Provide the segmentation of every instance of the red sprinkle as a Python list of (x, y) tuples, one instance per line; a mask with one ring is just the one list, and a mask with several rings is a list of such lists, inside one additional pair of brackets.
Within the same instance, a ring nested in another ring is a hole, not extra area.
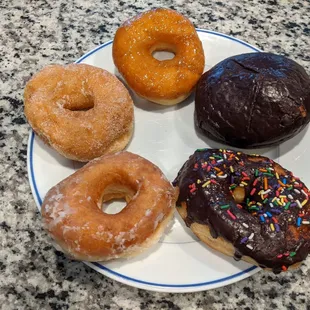
[(242, 174), (244, 177), (248, 177), (248, 175), (244, 172), (242, 172)]
[(208, 173), (211, 169), (211, 166), (209, 165), (207, 168)]
[(256, 178), (253, 183), (253, 186), (257, 186), (256, 185), (258, 181), (258, 178)]
[(278, 224), (278, 220), (274, 217), (272, 217), (273, 222), (277, 224)]
[(232, 219), (235, 220), (236, 220), (236, 216), (229, 210), (227, 210), (227, 212)]
[(279, 259), (283, 257), (283, 254), (279, 254), (278, 256), (277, 254), (277, 258), (279, 258)]
[(237, 206), (240, 210), (241, 209), (243, 208), (241, 204), (237, 204)]
[(286, 252), (285, 254), (284, 252), (284, 256), (289, 256), (289, 252)]
[(192, 193), (198, 189), (196, 188), (192, 188), (190, 191), (190, 193)]
[(198, 167), (198, 163), (195, 163), (194, 168), (197, 169)]
[(218, 184), (217, 183), (215, 180), (211, 179), (210, 182), (214, 184)]
[(279, 191), (276, 191), (276, 197), (279, 197), (280, 194)]
[(255, 191), (256, 193), (256, 188), (253, 188), (251, 192), (250, 193), (251, 196), (254, 195)]
[(283, 265), (282, 268), (283, 271), (287, 271), (287, 267)]

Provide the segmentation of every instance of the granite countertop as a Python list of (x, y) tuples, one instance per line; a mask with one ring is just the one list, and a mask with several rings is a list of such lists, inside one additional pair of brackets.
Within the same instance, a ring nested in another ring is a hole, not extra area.
[(22, 96), (25, 83), (33, 73), (49, 63), (68, 63), (72, 62), (91, 49), (112, 38), (119, 24), (139, 12), (154, 7), (164, 6), (176, 9), (190, 18), (197, 27), (213, 30), (235, 36), (268, 51), (284, 54), (298, 61), (310, 74), (310, 1), (268, 0), (217, 1), (207, 0), (148, 1), (138, 0), (133, 1), (65, 0), (41, 0), (35, 1), (1, 0), (0, 5), (0, 32), (1, 44), (0, 49), (1, 77), (0, 90), (0, 145), (1, 149), (0, 156), (0, 237), (1, 241), (0, 254), (0, 301), (1, 309), (217, 309), (310, 309), (310, 293), (308, 288), (310, 275), (310, 257), (299, 270), (278, 275), (270, 273), (260, 272), (247, 279), (226, 287), (198, 293), (180, 294), (155, 293), (141, 290), (121, 284), (99, 274), (82, 263), (67, 259), (50, 245), (46, 233), (42, 230), (40, 216), (31, 193), (27, 177), (26, 155), (29, 126), (24, 118)]

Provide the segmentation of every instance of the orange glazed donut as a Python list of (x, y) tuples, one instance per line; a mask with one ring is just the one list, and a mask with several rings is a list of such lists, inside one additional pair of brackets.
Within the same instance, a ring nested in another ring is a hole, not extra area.
[[(112, 155), (108, 155), (95, 159), (51, 189), (47, 194), (42, 204), (42, 214), (46, 229), (64, 252), (75, 259), (89, 261), (103, 261), (121, 257), (127, 257), (135, 255), (157, 242), (174, 213), (177, 196), (177, 192), (167, 180), (160, 169), (147, 160), (137, 155), (127, 152), (123, 152)], [(127, 206), (117, 214), (107, 214), (101, 211), (101, 203), (116, 198), (126, 198)]]
[(48, 66), (38, 73), (27, 83), (24, 94), (25, 115), (34, 131), (48, 144), (64, 156), (71, 159), (85, 162), (105, 154), (114, 153), (124, 149), (132, 136), (133, 128), (133, 103), (127, 90), (121, 82), (112, 74), (100, 68), (84, 64), (71, 64), (66, 66), (56, 65)]
[[(157, 103), (165, 105), (171, 105), (179, 103), (189, 96), (197, 82), (203, 72), (204, 66), (204, 54), (202, 44), (192, 23), (185, 17), (173, 10), (160, 8), (143, 13), (132, 19), (124, 23), (117, 31), (114, 39), (113, 48), (113, 56), (114, 62), (119, 71), (132, 89), (140, 96)], [(173, 59), (160, 61), (154, 58), (151, 54), (156, 51), (168, 51), (176, 54)]]

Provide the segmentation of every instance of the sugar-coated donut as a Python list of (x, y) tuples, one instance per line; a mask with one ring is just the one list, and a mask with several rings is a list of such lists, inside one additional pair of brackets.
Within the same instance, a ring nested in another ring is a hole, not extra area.
[[(177, 191), (168, 181), (158, 167), (140, 156), (127, 152), (122, 152), (112, 155), (106, 155), (90, 162), (81, 169), (55, 186), (47, 193), (42, 206), (42, 215), (46, 229), (64, 252), (75, 259), (89, 261), (103, 261), (121, 257), (126, 257), (136, 255), (146, 248), (157, 242), (174, 213), (177, 196)], [(116, 198), (125, 198), (127, 202), (125, 208), (116, 214), (107, 214), (101, 211), (102, 202)]]
[[(170, 105), (179, 103), (189, 96), (197, 82), (203, 72), (204, 66), (204, 53), (202, 44), (192, 23), (186, 18), (174, 10), (160, 8), (145, 12), (124, 23), (117, 31), (114, 38), (113, 47), (113, 58), (116, 66), (130, 87), (140, 96), (154, 102), (165, 105)], [(173, 59), (161, 61), (154, 58), (151, 54), (156, 51), (168, 51), (176, 54)]]
[(34, 131), (48, 144), (64, 156), (71, 159), (84, 162), (103, 155), (117, 152), (124, 149), (132, 136), (133, 128), (133, 102), (125, 86), (112, 74), (100, 68), (84, 64), (70, 64), (65, 66), (59, 65), (48, 66), (39, 72), (27, 83), (24, 94), (25, 115)]
[(267, 269), (271, 269), (276, 273), (297, 267), (307, 256), (310, 250), (310, 213), (309, 192), (306, 186), (290, 172), (268, 158), (256, 155), (247, 155), (243, 153), (226, 150), (204, 149), (195, 152), (184, 165), (180, 171), (174, 183), (181, 191), (177, 202), (178, 210), (185, 222), (201, 240), (211, 247), (229, 256), (234, 256), (237, 260), (241, 259)]

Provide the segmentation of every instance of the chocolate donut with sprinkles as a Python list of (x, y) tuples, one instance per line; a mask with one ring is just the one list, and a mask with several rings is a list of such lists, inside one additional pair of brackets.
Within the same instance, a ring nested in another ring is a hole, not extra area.
[(174, 186), (179, 187), (180, 193), (177, 203), (178, 211), (188, 227), (205, 243), (212, 248), (233, 257), (237, 260), (241, 259), (276, 273), (297, 267), (308, 255), (310, 248), (310, 214), (309, 191), (303, 182), (271, 159), (257, 155), (250, 155), (229, 150), (209, 149), (198, 149), (183, 166), (174, 182)]

